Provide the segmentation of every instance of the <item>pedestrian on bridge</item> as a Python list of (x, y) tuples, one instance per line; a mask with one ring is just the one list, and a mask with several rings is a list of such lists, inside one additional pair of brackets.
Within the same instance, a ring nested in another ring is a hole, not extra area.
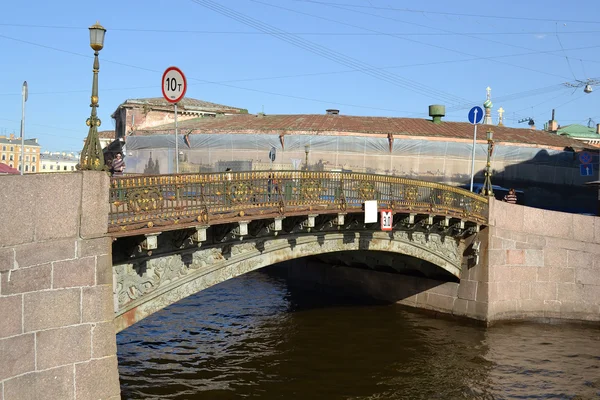
[(112, 162), (112, 168), (111, 168), (113, 177), (114, 176), (123, 176), (123, 173), (125, 168), (125, 164), (123, 158), (122, 160), (122, 155), (119, 151), (115, 156), (115, 158)]
[(504, 196), (503, 201), (512, 204), (516, 204), (517, 202), (517, 197), (516, 192), (514, 188), (511, 188), (508, 193)]

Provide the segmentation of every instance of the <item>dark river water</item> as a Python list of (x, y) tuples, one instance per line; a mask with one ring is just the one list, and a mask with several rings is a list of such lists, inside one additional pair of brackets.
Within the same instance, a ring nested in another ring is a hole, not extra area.
[(253, 272), (209, 289), (169, 307), (122, 332), (117, 336), (120, 378), (123, 399), (381, 399), (600, 399), (600, 328), (580, 325), (550, 325), (523, 323), (486, 328), (468, 322), (436, 317), (396, 305), (376, 305), (306, 292), (288, 286), (285, 280), (259, 272)]

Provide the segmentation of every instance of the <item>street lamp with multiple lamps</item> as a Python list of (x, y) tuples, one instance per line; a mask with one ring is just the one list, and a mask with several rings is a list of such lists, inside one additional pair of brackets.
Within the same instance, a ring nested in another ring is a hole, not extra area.
[(89, 28), (90, 34), (90, 45), (94, 52), (93, 77), (93, 82), (90, 108), (92, 108), (91, 115), (86, 121), (86, 125), (89, 126), (89, 130), (80, 159), (79, 169), (84, 170), (106, 170), (102, 148), (101, 147), (97, 129), (101, 124), (101, 120), (97, 117), (98, 97), (98, 82), (99, 62), (98, 55), (103, 46), (106, 29), (97, 22)]
[(305, 145), (305, 170), (308, 171), (309, 169), (309, 160), (310, 144), (306, 144), (308, 145)]
[(485, 170), (484, 174), (485, 176), (484, 185), (483, 189), (482, 194), (486, 196), (494, 196), (493, 189), (491, 181), (491, 174), (492, 176), (491, 167), (491, 159), (493, 152), (494, 147), (493, 132), (492, 130), (487, 130), (487, 140), (488, 146), (487, 157), (487, 161)]

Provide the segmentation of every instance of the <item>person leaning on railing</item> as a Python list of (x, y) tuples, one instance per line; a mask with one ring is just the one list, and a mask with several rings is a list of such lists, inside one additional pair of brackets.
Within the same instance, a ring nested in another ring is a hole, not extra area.
[(508, 193), (504, 196), (503, 201), (512, 204), (516, 204), (517, 202), (517, 197), (516, 192), (514, 188), (511, 188)]

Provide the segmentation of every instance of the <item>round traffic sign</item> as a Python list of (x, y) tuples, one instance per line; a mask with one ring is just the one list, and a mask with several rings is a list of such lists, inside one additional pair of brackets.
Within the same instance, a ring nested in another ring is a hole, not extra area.
[(592, 161), (592, 157), (590, 153), (584, 151), (579, 154), (579, 159), (582, 165), (583, 164), (590, 164)]
[(187, 82), (185, 77), (182, 71), (178, 67), (171, 66), (165, 70), (162, 79), (162, 92), (164, 97), (168, 102), (173, 103), (177, 103), (182, 100), (185, 95), (187, 87)]
[(477, 124), (482, 121), (483, 115), (483, 111), (481, 107), (477, 106), (475, 106), (469, 111), (468, 115), (468, 119), (471, 124)]

